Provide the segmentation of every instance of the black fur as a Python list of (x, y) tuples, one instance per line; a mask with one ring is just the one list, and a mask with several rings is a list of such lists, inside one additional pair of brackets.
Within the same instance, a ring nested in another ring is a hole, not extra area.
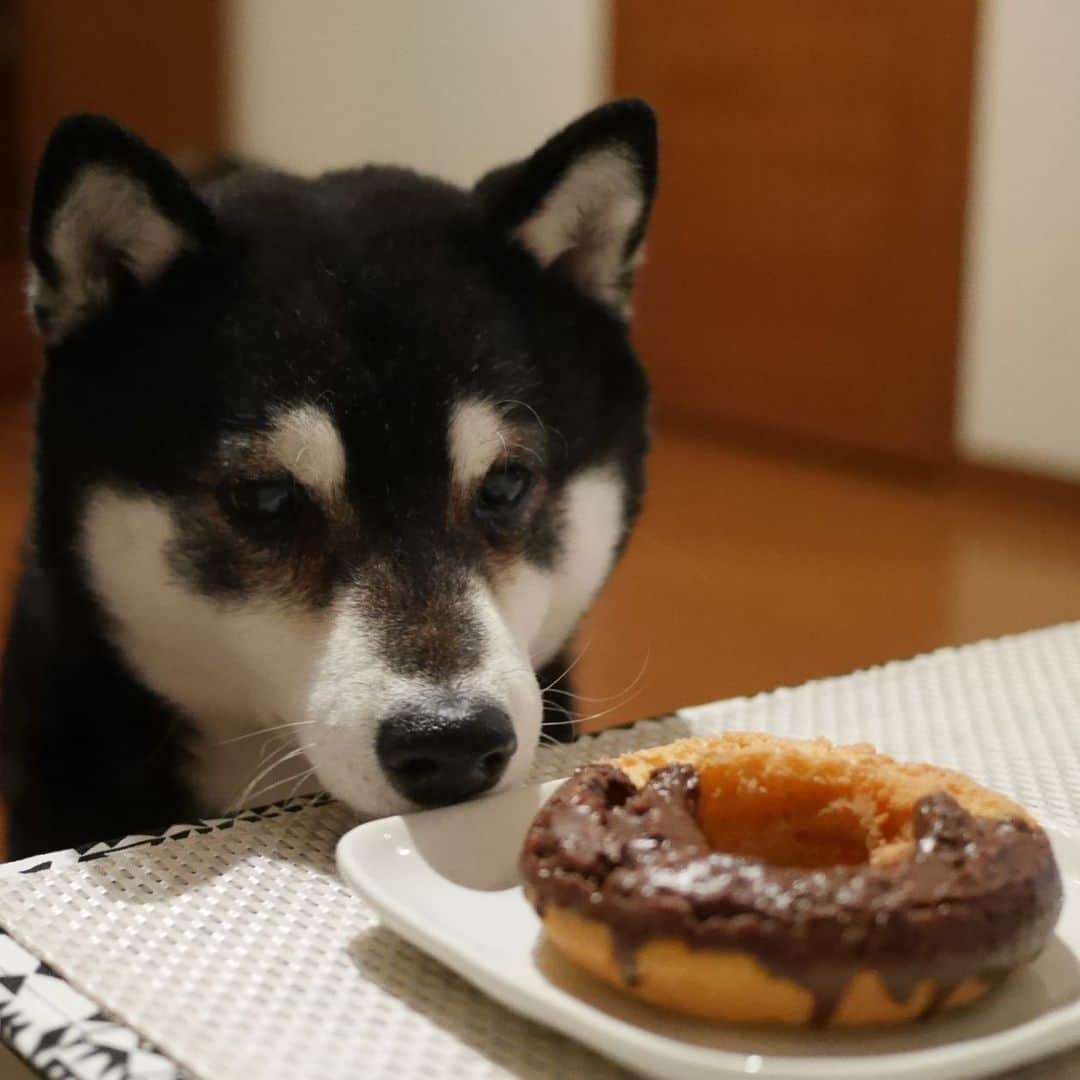
[(651, 108), (642, 101), (629, 99), (615, 102), (594, 111), (547, 142), (530, 159), (494, 170), (480, 181), (476, 190), (485, 203), (493, 223), (505, 231), (514, 230), (535, 213), (550, 191), (581, 156), (583, 147), (595, 150), (607, 147), (619, 148), (636, 169), (643, 197), (642, 211), (634, 226), (627, 234), (623, 253), (628, 261), (643, 240), (657, 186), (656, 121)]
[[(428, 669), (467, 662), (470, 628), (454, 618), (462, 571), (487, 559), (485, 543), (448, 502), (447, 418), (452, 403), (474, 393), (501, 403), (527, 431), (543, 463), (541, 502), (503, 545), (547, 566), (558, 553), (560, 499), (568, 478), (591, 464), (615, 459), (628, 483), (627, 531), (641, 503), (647, 386), (620, 315), (580, 292), (555, 266), (545, 270), (511, 236), (578, 155), (599, 145), (620, 144), (636, 163), (646, 200), (628, 254), (641, 238), (656, 181), (655, 123), (647, 105), (618, 102), (574, 124), (528, 161), (491, 174), (472, 193), (399, 169), (369, 168), (333, 173), (312, 182), (258, 169), (235, 173), (196, 193), (167, 160), (106, 119), (80, 116), (59, 126), (41, 163), (30, 229), (31, 261), (47, 283), (60, 287), (61, 272), (48, 248), (49, 225), (80, 168), (96, 161), (133, 178), (192, 242), (151, 284), (125, 280), (107, 305), (50, 347), (42, 380), (35, 451), (36, 481), (26, 554), (0, 686), (0, 782), (9, 807), (9, 855), (16, 857), (180, 819), (196, 810), (184, 774), (190, 727), (174, 708), (141, 685), (111, 642), (106, 617), (89, 590), (78, 547), (86, 493), (102, 485), (182, 502), (187, 531), (173, 570), (208, 595), (309, 591), (312, 604), (325, 603), (336, 581), (365, 578), (392, 597), (399, 622), (389, 631), (414, 641), (401, 663)], [(310, 547), (307, 557), (236, 541), (220, 518), (220, 490), (234, 475), (219, 453), (223, 433), (249, 434), (266, 427), (276, 406), (312, 401), (331, 413), (347, 444), (348, 510), (336, 518), (314, 506), (296, 544)]]

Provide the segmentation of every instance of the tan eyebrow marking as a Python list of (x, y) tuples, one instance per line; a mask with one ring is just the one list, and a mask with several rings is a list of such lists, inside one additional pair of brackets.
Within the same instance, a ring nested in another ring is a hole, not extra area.
[(280, 411), (273, 420), (266, 442), (267, 451), (284, 468), (293, 474), (300, 483), (331, 502), (338, 500), (344, 492), (346, 467), (344, 446), (337, 428), (330, 416), (323, 409), (311, 404), (304, 405)]
[(496, 406), (491, 402), (476, 398), (456, 404), (451, 417), (448, 436), (450, 455), (455, 483), (460, 489), (468, 489), (485, 475), (489, 468), (507, 449), (507, 437), (511, 430), (504, 422)]

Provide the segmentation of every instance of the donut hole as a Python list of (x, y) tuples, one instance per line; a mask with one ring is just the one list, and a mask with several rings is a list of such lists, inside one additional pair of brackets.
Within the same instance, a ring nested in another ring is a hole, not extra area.
[(885, 813), (873, 790), (857, 784), (849, 770), (817, 772), (778, 768), (774, 762), (747, 770), (747, 762), (723, 761), (706, 763), (700, 771), (699, 823), (713, 850), (759, 858), (774, 865), (808, 868), (864, 864), (897, 838), (888, 827), (891, 815)]
[(626, 755), (615, 762), (635, 785), (641, 788), (657, 770), (680, 762), (694, 767), (699, 777), (698, 822), (714, 850), (755, 857), (776, 865), (805, 868), (864, 864), (887, 866), (910, 858), (914, 850), (914, 814), (919, 799), (941, 791), (951, 794), (968, 812), (977, 816), (1030, 818), (1019, 805), (957, 773), (935, 767), (898, 762), (863, 744), (838, 748), (826, 740), (783, 739), (762, 733), (731, 731), (718, 736), (686, 739)]

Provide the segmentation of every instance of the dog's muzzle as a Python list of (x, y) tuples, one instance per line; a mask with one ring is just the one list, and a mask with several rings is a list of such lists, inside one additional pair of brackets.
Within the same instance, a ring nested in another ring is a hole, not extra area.
[(504, 710), (493, 704), (474, 704), (464, 707), (449, 705), (431, 712), (399, 714), (384, 721), (378, 731), (376, 750), (380, 765), (391, 784), (398, 793), (422, 806), (436, 806), (460, 801), (489, 789), (500, 779), (517, 747), (517, 740), (510, 718)]

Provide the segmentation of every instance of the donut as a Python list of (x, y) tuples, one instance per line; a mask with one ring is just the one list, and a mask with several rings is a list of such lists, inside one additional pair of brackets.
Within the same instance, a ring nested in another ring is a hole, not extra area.
[(824, 739), (800, 740), (742, 732), (685, 740), (579, 768), (546, 802), (527, 831), (520, 862), (525, 891), (555, 949), (605, 982), (654, 1004), (713, 1021), (849, 1027), (893, 1023), (927, 1016), (977, 1000), (1011, 971), (1039, 955), (1053, 930), (1064, 902), (1061, 879), (1047, 835), (1020, 805), (953, 770), (898, 762), (867, 745), (837, 746)]

